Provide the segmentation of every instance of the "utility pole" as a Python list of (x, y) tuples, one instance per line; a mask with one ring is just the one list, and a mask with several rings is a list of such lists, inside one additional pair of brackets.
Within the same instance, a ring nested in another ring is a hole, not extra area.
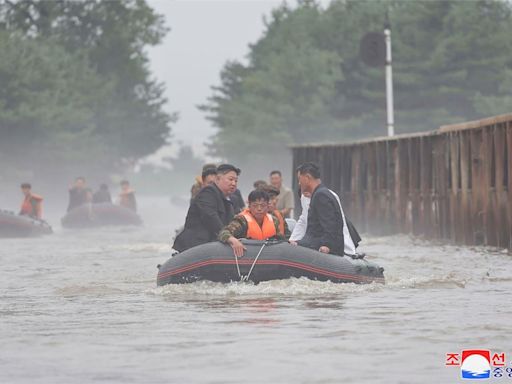
[(391, 30), (388, 13), (386, 13), (386, 21), (384, 25), (384, 33), (378, 32), (370, 32), (363, 36), (360, 43), (360, 55), (363, 62), (371, 67), (385, 67), (386, 97), (387, 123), (387, 133), (389, 137), (394, 136), (394, 111), (393, 90), (392, 67), (391, 32)]
[(387, 20), (385, 25), (384, 30), (386, 49), (386, 61), (385, 65), (386, 87), (386, 96), (387, 118), (387, 126), (388, 136), (394, 136), (394, 111), (393, 90), (392, 67), (392, 61), (391, 38), (391, 30), (389, 20)]

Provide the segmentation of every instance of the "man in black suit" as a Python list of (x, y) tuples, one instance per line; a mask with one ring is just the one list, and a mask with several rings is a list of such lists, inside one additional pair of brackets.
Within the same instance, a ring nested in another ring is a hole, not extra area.
[(343, 256), (344, 252), (343, 218), (340, 206), (336, 198), (333, 194), (321, 181), (319, 168), (316, 164), (308, 162), (301, 165), (297, 168), (298, 175), (298, 179), (301, 191), (311, 194), (311, 201), (308, 214), (306, 233), (302, 239), (296, 242), (289, 242), (293, 245), (298, 245), (317, 250), (324, 253), (329, 253)]
[(192, 201), (187, 214), (184, 230), (176, 237), (173, 248), (180, 252), (198, 245), (217, 240), (217, 237), (222, 228), (228, 224), (234, 217), (234, 213), (233, 204), (229, 198), (230, 195), (234, 193), (237, 188), (237, 181), (241, 170), (230, 164), (222, 164), (217, 167), (217, 175), (214, 183), (203, 187), (197, 195)]

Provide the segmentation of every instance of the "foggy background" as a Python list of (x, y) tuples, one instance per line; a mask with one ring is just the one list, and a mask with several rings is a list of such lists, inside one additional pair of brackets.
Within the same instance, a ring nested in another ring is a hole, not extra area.
[(396, 133), (433, 130), (440, 126), (512, 111), (511, 2), (461, 1), (442, 2), (364, 1), (174, 1), (120, 2), (68, 1), (56, 2), (0, 1), (0, 48), (4, 54), (0, 69), (4, 89), (0, 95), (0, 208), (17, 209), (21, 198), (18, 185), (24, 181), (32, 182), (35, 192), (46, 196), (45, 205), (64, 211), (68, 186), (76, 176), (85, 176), (92, 190), (104, 181), (116, 195), (119, 179), (129, 178), (139, 194), (187, 198), (191, 184), (205, 161), (231, 161), (242, 168), (241, 187), (246, 196), (254, 179), (266, 179), (271, 168), (281, 169), (289, 187), (292, 161), (288, 145), (318, 142), (346, 142), (385, 134), (384, 69), (365, 66), (359, 56), (359, 41), (368, 32), (382, 30), (387, 17), (391, 21), (394, 71)]

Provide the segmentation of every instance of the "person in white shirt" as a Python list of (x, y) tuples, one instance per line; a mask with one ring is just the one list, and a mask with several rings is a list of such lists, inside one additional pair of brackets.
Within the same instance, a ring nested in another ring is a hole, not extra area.
[(311, 201), (309, 193), (306, 192), (302, 194), (300, 198), (302, 210), (301, 214), (295, 225), (291, 235), (289, 239), (291, 241), (297, 241), (301, 240), (304, 236), (306, 232), (307, 224), (307, 220), (310, 202)]
[[(330, 190), (338, 202), (339, 203), (343, 219), (344, 250), (344, 254), (353, 256), (357, 254), (356, 248), (360, 240), (360, 238), (357, 232), (353, 233), (349, 230), (349, 225), (353, 225), (351, 224), (347, 225), (347, 220), (343, 210), (339, 196), (334, 191)], [(289, 240), (294, 242), (301, 240), (304, 236), (306, 232), (309, 207), (311, 199), (309, 193), (306, 192), (301, 195), (301, 199), (302, 212), (293, 230)], [(351, 237), (356, 236), (355, 240)]]

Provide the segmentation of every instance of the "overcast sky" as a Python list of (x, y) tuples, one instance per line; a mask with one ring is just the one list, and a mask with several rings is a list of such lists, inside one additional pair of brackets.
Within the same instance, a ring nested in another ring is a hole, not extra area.
[(204, 141), (216, 132), (204, 118), (204, 114), (195, 107), (205, 102), (211, 93), (210, 86), (219, 84), (219, 76), (222, 66), (229, 60), (244, 60), (248, 52), (248, 44), (258, 40), (264, 31), (263, 16), (270, 14), (271, 10), (281, 4), (282, 0), (236, 0), (230, 1), (208, 0), (148, 0), (149, 4), (159, 13), (165, 16), (167, 25), (171, 30), (161, 45), (150, 50), (149, 55), (153, 72), (157, 79), (165, 83), (167, 90), (166, 95), (169, 100), (167, 111), (177, 111), (180, 115), (180, 119), (173, 127), (173, 142), (179, 140), (186, 144), (191, 144), (198, 153), (204, 153)]

